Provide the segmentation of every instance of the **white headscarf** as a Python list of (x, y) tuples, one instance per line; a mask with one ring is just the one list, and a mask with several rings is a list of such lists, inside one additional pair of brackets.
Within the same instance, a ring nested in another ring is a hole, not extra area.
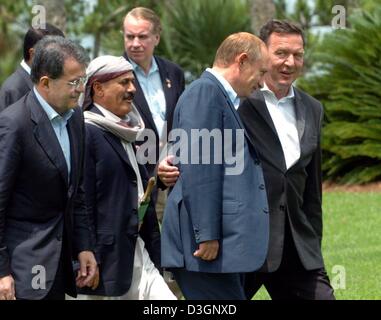
[(132, 104), (132, 108), (128, 115), (128, 123), (129, 127), (123, 126), (121, 122), (111, 120), (98, 114), (86, 111), (93, 103), (91, 95), (91, 90), (92, 86), (95, 81), (103, 83), (111, 80), (133, 70), (132, 66), (124, 57), (120, 56), (119, 57), (108, 55), (98, 57), (91, 61), (86, 71), (87, 79), (84, 92), (79, 101), (80, 106), (83, 108), (86, 122), (100, 126), (105, 130), (109, 131), (123, 140), (129, 142), (135, 142), (137, 135), (141, 133), (145, 127), (142, 119), (136, 107)]
[(85, 89), (84, 93), (80, 95), (79, 101), (79, 105), (85, 110), (92, 104), (91, 91), (92, 84), (96, 81), (103, 83), (115, 78), (129, 71), (133, 71), (133, 67), (124, 57), (120, 56), (118, 57), (109, 55), (105, 55), (96, 58), (91, 61), (86, 70), (87, 81), (85, 84)]

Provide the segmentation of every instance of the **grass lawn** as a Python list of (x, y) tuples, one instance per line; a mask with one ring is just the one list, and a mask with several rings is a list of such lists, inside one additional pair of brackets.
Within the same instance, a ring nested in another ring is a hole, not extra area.
[[(323, 253), (327, 270), (332, 284), (336, 288), (335, 293), (337, 299), (344, 300), (381, 299), (381, 193), (369, 192), (370, 193), (325, 192), (323, 200), (324, 220)], [(263, 286), (254, 298), (259, 300), (270, 299)]]

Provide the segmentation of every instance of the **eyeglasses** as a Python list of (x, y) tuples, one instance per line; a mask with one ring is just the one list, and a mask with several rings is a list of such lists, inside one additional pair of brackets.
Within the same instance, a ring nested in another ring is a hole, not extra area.
[(89, 77), (85, 76), (72, 81), (68, 81), (67, 84), (75, 88), (76, 89), (80, 88), (83, 85), (85, 85), (88, 79), (88, 78)]

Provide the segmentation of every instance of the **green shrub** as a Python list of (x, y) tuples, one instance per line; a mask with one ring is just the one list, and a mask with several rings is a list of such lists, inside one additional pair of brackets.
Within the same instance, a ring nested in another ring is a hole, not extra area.
[(357, 11), (349, 19), (351, 27), (346, 29), (338, 29), (326, 35), (313, 56), (315, 63), (312, 72), (300, 81), (299, 85), (322, 102), (325, 108), (325, 124), (323, 130), (322, 146), (323, 150), (323, 170), (325, 178), (344, 183), (363, 183), (380, 180), (381, 176), (381, 19), (381, 8), (379, 7), (371, 12)]

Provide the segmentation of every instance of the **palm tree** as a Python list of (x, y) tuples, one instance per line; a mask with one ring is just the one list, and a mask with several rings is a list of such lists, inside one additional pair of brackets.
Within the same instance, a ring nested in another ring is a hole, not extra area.
[(250, 17), (249, 12), (250, 8), (247, 1), (243, 0), (194, 0), (190, 1), (176, 0), (171, 0), (171, 6), (165, 6), (161, 14), (162, 18), (163, 30), (161, 44), (159, 48), (161, 54), (178, 63), (188, 72), (189, 80), (199, 76), (201, 72), (212, 64), (216, 50), (220, 44), (229, 34), (240, 31), (250, 31)]
[(25, 31), (29, 27), (31, 7), (30, 4), (23, 1), (6, 0), (2, 0), (0, 4), (0, 87), (3, 82), (15, 69), (22, 58), (22, 44)]
[(326, 36), (315, 56), (315, 71), (300, 82), (301, 86), (324, 103), (326, 116), (326, 123), (323, 130), (323, 138), (322, 145), (325, 158), (323, 169), (327, 178), (346, 183), (364, 183), (381, 179), (381, 61), (381, 7), (370, 12), (357, 12), (349, 18), (352, 28), (337, 30)]
[(40, 0), (35, 2), (44, 7), (45, 7), (46, 17), (46, 22), (50, 23), (61, 29), (64, 33), (65, 32), (66, 26), (66, 12), (64, 2), (61, 0)]
[(251, 25), (253, 33), (258, 35), (261, 27), (263, 25), (269, 20), (274, 18), (276, 14), (276, 7), (273, 0), (251, 0)]

